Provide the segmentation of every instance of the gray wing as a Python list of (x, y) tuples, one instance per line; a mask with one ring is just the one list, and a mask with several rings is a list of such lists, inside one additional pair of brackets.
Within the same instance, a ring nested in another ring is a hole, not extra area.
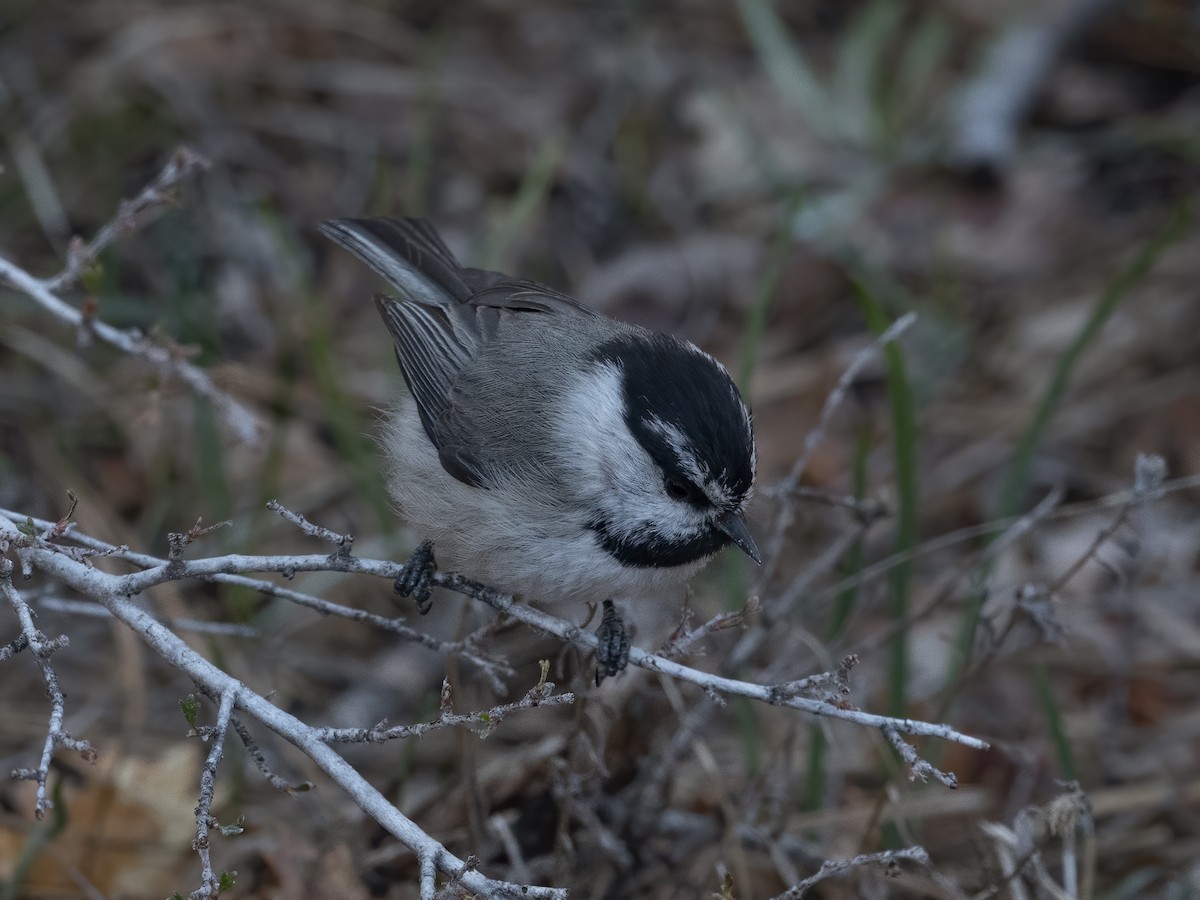
[(454, 384), (462, 372), (497, 338), (502, 321), (525, 315), (560, 315), (594, 317), (599, 315), (571, 298), (529, 281), (517, 281), (502, 274), (461, 266), (429, 223), (421, 219), (365, 218), (330, 220), (319, 225), (324, 235), (354, 254), (401, 291), (401, 300), (377, 295), (375, 303), (392, 337), (399, 366), (415, 401), (425, 431), (437, 449), (444, 468), (459, 481), (478, 486), (486, 482), (479, 461), (488, 448), (488, 435), (473, 435), (469, 424), (451, 401)]

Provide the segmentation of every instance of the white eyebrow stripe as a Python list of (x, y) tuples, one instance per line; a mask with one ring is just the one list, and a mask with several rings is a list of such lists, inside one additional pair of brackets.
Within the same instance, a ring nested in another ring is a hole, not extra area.
[[(729, 379), (728, 384), (732, 396), (742, 413), (746, 439), (750, 449), (750, 464), (752, 474), (757, 472), (757, 447), (754, 438), (752, 416), (749, 408), (726, 366), (713, 356), (690, 341), (683, 341), (684, 345), (697, 354), (705, 358), (715, 365)], [(719, 482), (713, 481), (704, 482), (707, 493), (710, 483), (714, 493), (727, 501), (731, 499)], [(745, 500), (749, 499), (753, 492), (753, 482), (749, 491), (745, 496)], [(709, 499), (713, 499), (711, 492)]]
[(665, 439), (675, 454), (686, 474), (697, 484), (703, 484), (707, 477), (706, 471), (702, 468), (691, 444), (681, 430), (676, 426), (654, 415), (646, 423), (647, 427)]
[(661, 436), (666, 440), (675, 454), (686, 474), (693, 483), (700, 487), (713, 505), (722, 508), (728, 505), (732, 499), (727, 489), (721, 484), (720, 479), (709, 472), (696, 455), (692, 445), (678, 427), (656, 416), (646, 422), (647, 427)]

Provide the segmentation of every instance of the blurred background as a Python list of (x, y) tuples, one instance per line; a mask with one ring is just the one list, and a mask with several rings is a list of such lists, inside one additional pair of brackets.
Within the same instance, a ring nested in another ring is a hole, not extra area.
[[(355, 533), (357, 554), (401, 559), (416, 543), (386, 501), (374, 439), (379, 413), (403, 390), (363, 267), (316, 235), (320, 219), (370, 213), (430, 216), (462, 261), (538, 279), (614, 315), (685, 335), (727, 362), (755, 409), (762, 488), (751, 517), (757, 534), (771, 534), (780, 512), (767, 487), (789, 473), (841, 372), (889, 321), (915, 310), (918, 323), (857, 378), (808, 464), (787, 531), (767, 580), (723, 558), (696, 580), (696, 622), (756, 595), (785, 612), (739, 671), (746, 677), (800, 678), (856, 652), (853, 703), (948, 723), (995, 744), (987, 754), (921, 741), (922, 752), (960, 778), (960, 790), (913, 783), (877, 734), (743, 703), (716, 710), (699, 692), (629, 675), (626, 689), (586, 693), (588, 662), (556, 657), (556, 680), (587, 695), (566, 715), (544, 710), (514, 715), (487, 740), (444, 731), (406, 744), (346, 748), (350, 759), (425, 829), (492, 875), (567, 886), (580, 897), (771, 897), (833, 858), (920, 842), (935, 862), (884, 881), (876, 869), (822, 883), (812, 897), (1042, 897), (1063, 884), (1063, 834), (1079, 834), (1087, 897), (1200, 897), (1200, 371), (1200, 235), (1189, 214), (1200, 176), (1200, 6), (1190, 0), (647, 2), (269, 0), (247, 3), (5, 1), (0, 12), (0, 254), (38, 276), (59, 271), (72, 235), (90, 236), (184, 144), (212, 165), (180, 187), (174, 206), (110, 248), (67, 299), (176, 347), (268, 423), (259, 445), (240, 442), (208, 403), (105, 346), (86, 343), (13, 290), (0, 292), (0, 507), (57, 519), (77, 495), (79, 528), (112, 542), (163, 554), (168, 531), (231, 519), (190, 552), (314, 552), (312, 543), (262, 508), (272, 496), (323, 525)], [(30, 783), (0, 783), (0, 897), (162, 897), (197, 884), (192, 815), (204, 745), (188, 738), (177, 704), (193, 687), (118, 625), (44, 607), (39, 627), (72, 640), (54, 659), (68, 699), (68, 728), (101, 750), (94, 768), (63, 752), (54, 769), (59, 815), (36, 824)], [(496, 702), (468, 669), (369, 629), (234, 590), (184, 583), (142, 599), (160, 615), (242, 623), (257, 637), (189, 636), (192, 645), (305, 721), (344, 726), (431, 718), (448, 665), (463, 710)], [(415, 897), (416, 865), (292, 750), (259, 735), (276, 768), (319, 789), (293, 798), (273, 793), (234, 746), (221, 770), (217, 818), (246, 817), (246, 833), (214, 844), (216, 866), (239, 871), (232, 897)], [(2, 665), (0, 769), (29, 765), (44, 738), (47, 706), (37, 668), (20, 655)], [(302, 589), (391, 616), (397, 610), (387, 583), (328, 575), (295, 579)], [(517, 696), (536, 681), (536, 658), (560, 651), (509, 629)], [(1139, 452), (1165, 459), (1169, 491), (1128, 503)], [(467, 617), (450, 597), (416, 625), (450, 637)], [(716, 635), (693, 664), (718, 670), (743, 632)], [(854, 514), (826, 495), (882, 503), (882, 518)], [(1008, 877), (1040, 847), (1046, 876)], [(1004, 529), (1050, 495), (1032, 528)], [(66, 592), (35, 584), (34, 601)]]

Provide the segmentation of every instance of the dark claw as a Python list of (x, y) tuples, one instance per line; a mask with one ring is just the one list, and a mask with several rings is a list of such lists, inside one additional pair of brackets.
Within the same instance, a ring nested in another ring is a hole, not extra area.
[(425, 540), (414, 552), (394, 584), (394, 592), (404, 597), (411, 596), (416, 600), (419, 612), (423, 615), (430, 611), (432, 604), (432, 580), (437, 568), (432, 542)]
[(623, 620), (610, 599), (603, 602), (603, 615), (597, 630), (598, 645), (596, 655), (597, 666), (595, 677), (598, 688), (605, 677), (615, 676), (626, 668), (628, 663), (630, 646), (627, 629)]

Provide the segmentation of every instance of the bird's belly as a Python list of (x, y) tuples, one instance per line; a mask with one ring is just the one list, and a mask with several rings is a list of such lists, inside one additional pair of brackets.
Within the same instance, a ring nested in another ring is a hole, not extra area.
[(382, 443), (388, 458), (388, 487), (404, 519), (416, 530), (418, 538), (432, 540), (439, 569), (456, 571), (502, 591), (545, 604), (565, 600), (598, 602), (610, 598), (634, 602), (665, 602), (674, 606), (681, 601), (686, 582), (707, 560), (670, 568), (627, 566), (603, 550), (595, 534), (577, 518), (555, 508), (534, 506), (512, 489), (483, 489), (464, 484), (446, 473), (409, 399), (386, 422)]

